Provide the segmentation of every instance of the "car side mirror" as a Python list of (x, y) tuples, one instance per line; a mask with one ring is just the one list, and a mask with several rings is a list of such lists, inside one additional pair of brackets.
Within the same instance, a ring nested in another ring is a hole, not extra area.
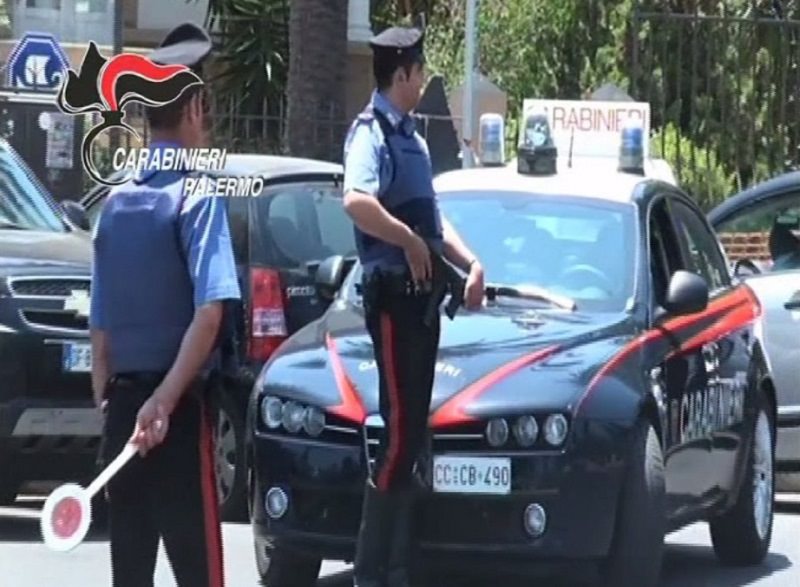
[(315, 282), (319, 296), (328, 300), (332, 300), (341, 286), (346, 275), (345, 268), (345, 259), (340, 254), (326, 258), (318, 267), (315, 276)]
[(77, 226), (84, 231), (90, 231), (91, 229), (90, 223), (85, 209), (80, 203), (70, 200), (66, 200), (61, 203), (61, 206), (70, 222)]
[(675, 272), (670, 280), (666, 300), (664, 306), (667, 313), (672, 316), (678, 316), (692, 314), (703, 311), (707, 307), (709, 298), (709, 289), (705, 279), (694, 273), (683, 270)]

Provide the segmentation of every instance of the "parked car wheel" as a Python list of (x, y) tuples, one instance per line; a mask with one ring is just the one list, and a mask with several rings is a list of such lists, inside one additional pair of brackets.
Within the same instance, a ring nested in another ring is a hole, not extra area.
[(774, 492), (775, 424), (773, 420), (771, 406), (763, 391), (758, 391), (758, 416), (755, 421), (753, 442), (749, 452), (746, 472), (734, 507), (722, 515), (710, 520), (710, 531), (715, 553), (722, 563), (733, 566), (748, 566), (760, 563), (766, 555), (771, 541), (774, 512)]
[(665, 480), (663, 451), (655, 429), (649, 422), (644, 421), (639, 424), (634, 437), (634, 447), (630, 464), (622, 491), (616, 528), (609, 557), (601, 566), (601, 585), (612, 585), (616, 587), (654, 587), (658, 584), (661, 568), (666, 528), (665, 519)]
[(231, 394), (223, 391), (220, 395), (220, 402), (215, 430), (215, 468), (220, 506), (220, 514), (223, 520), (231, 522), (247, 521), (247, 469), (245, 460), (244, 439), (245, 426), (244, 415)]

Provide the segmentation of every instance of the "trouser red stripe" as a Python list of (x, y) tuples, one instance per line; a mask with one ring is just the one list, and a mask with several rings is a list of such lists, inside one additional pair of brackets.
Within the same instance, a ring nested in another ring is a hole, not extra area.
[(380, 321), (382, 355), (385, 376), (390, 405), (390, 434), (388, 450), (377, 481), (377, 488), (383, 491), (388, 489), (395, 469), (400, 459), (403, 442), (403, 434), (402, 427), (404, 423), (401, 400), (398, 387), (393, 340), (393, 326), (391, 318), (388, 314), (382, 313)]
[(212, 426), (204, 405), (201, 409), (200, 444), (201, 482), (202, 487), (207, 559), (209, 583), (209, 587), (224, 587), (223, 559), (219, 507), (213, 462), (213, 441)]

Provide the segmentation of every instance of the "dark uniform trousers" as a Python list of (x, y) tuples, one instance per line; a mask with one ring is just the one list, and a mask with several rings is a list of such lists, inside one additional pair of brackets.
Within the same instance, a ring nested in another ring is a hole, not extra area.
[(430, 294), (403, 293), (403, 283), (391, 285), (379, 282), (363, 284), (366, 325), (372, 340), (379, 377), (380, 409), (384, 426), (373, 473), (367, 484), (355, 563), (355, 582), (358, 587), (407, 585), (409, 554), (412, 529), (415, 468), (426, 446), (428, 435), (428, 420), (440, 332), (440, 323), (438, 311), (429, 327), (423, 322)]
[[(109, 482), (107, 489), (114, 587), (152, 587), (160, 537), (179, 587), (221, 587), (223, 583), (222, 548), (216, 484), (213, 465), (212, 419), (203, 381), (199, 381), (187, 392), (169, 419), (169, 427), (165, 441), (142, 458), (138, 454)], [(101, 456), (102, 463), (108, 463), (121, 451), (133, 432), (138, 411), (156, 387), (164, 374), (132, 374), (112, 377), (107, 386), (108, 405)]]

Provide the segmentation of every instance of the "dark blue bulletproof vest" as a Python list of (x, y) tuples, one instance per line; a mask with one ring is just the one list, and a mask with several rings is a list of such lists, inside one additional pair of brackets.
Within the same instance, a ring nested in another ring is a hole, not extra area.
[(159, 172), (140, 184), (132, 180), (109, 193), (97, 230), (95, 263), (104, 276), (100, 301), (110, 343), (110, 361), (113, 372), (140, 371), (164, 371), (170, 368), (176, 357), (183, 337), (194, 315), (193, 289), (177, 229), (183, 193), (183, 173)]
[[(382, 143), (380, 166), (389, 166), (377, 175), (382, 179), (378, 196), (386, 211), (430, 241), (436, 250), (441, 253), (442, 235), (441, 221), (433, 185), (432, 167), (428, 149), (424, 139), (416, 132), (407, 132), (402, 123), (396, 129), (381, 111), (370, 105), (358, 117), (352, 131), (360, 124), (370, 125), (371, 132), (381, 134)], [(366, 275), (377, 269), (400, 273), (407, 271), (405, 255), (402, 249), (368, 235), (356, 227), (355, 238), (360, 259)]]

